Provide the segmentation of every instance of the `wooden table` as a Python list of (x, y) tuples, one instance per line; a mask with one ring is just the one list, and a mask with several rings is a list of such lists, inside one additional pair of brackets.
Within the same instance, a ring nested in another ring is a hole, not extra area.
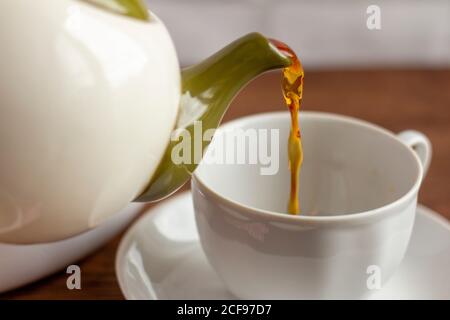
[[(421, 131), (429, 137), (433, 145), (433, 158), (431, 166), (420, 193), (420, 202), (450, 219), (450, 70), (385, 70), (381, 71), (340, 71), (306, 72), (303, 110), (321, 110), (353, 116), (373, 122), (396, 132), (406, 129), (413, 128)], [(79, 263), (82, 271), (82, 290), (69, 291), (66, 287), (66, 275), (64, 271), (20, 289), (1, 295), (0, 299), (123, 299), (115, 277), (114, 268), (115, 253), (122, 234), (104, 247)], [(224, 121), (242, 116), (266, 111), (283, 110), (283, 104), (280, 91), (280, 72), (264, 74), (247, 86), (234, 101)]]

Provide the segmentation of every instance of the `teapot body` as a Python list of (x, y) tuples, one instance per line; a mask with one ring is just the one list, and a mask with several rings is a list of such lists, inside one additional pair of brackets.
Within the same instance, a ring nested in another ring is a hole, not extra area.
[(0, 39), (2, 46), (0, 53), (0, 242), (29, 243), (54, 241), (72, 236), (96, 226), (108, 217), (123, 208), (143, 191), (156, 169), (166, 148), (177, 117), (181, 89), (179, 65), (173, 43), (163, 23), (153, 14), (145, 22), (100, 10), (94, 6), (75, 0), (1, 0), (0, 11), (5, 13), (0, 20)]

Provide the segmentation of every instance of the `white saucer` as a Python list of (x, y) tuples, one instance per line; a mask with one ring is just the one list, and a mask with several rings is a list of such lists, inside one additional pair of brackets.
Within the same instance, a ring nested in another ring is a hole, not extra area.
[[(170, 199), (150, 210), (133, 225), (121, 241), (116, 258), (116, 274), (123, 294), (128, 299), (230, 299), (234, 298), (226, 289), (223, 284), (209, 264), (200, 245), (196, 228), (190, 192), (185, 192)], [(409, 249), (400, 268), (384, 287), (373, 294), (370, 298), (377, 299), (450, 299), (450, 225), (448, 221), (426, 207), (418, 205), (416, 221)]]
[(74, 263), (102, 246), (117, 234), (124, 230), (139, 213), (143, 210), (144, 204), (140, 203), (131, 203), (125, 208), (113, 216), (107, 221), (98, 227), (73, 237), (60, 241), (40, 244), (28, 245), (17, 245), (0, 243), (0, 293), (7, 291), (32, 282), (49, 275)]

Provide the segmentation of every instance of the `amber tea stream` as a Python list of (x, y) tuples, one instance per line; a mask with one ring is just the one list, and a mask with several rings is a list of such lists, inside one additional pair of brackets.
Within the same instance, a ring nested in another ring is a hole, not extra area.
[(283, 43), (277, 40), (269, 39), (278, 49), (289, 57), (293, 61), (290, 66), (283, 69), (282, 88), (283, 96), (291, 116), (291, 128), (288, 143), (288, 152), (290, 175), (290, 193), (288, 205), (288, 213), (295, 215), (300, 214), (299, 187), (299, 179), (300, 171), (303, 159), (303, 154), (298, 116), (299, 110), (301, 105), (303, 88), (304, 72), (300, 61), (293, 50)]

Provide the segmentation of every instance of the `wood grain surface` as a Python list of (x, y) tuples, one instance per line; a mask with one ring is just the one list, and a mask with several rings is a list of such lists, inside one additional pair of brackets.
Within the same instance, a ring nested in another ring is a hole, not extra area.
[[(433, 145), (433, 157), (430, 169), (420, 192), (420, 202), (450, 219), (450, 70), (388, 70), (366, 71), (333, 71), (311, 72), (306, 71), (303, 110), (325, 111), (353, 116), (370, 121), (396, 132), (408, 129), (415, 129), (427, 134)], [(67, 290), (66, 285), (67, 276), (64, 270), (40, 281), (22, 288), (0, 295), (0, 299), (123, 299), (115, 277), (114, 262), (117, 247), (122, 235), (119, 235), (104, 247), (78, 263), (82, 271), (82, 290)], [(273, 72), (264, 75), (255, 80), (244, 89), (233, 102), (226, 116), (225, 121), (238, 117), (263, 112), (284, 110), (280, 89), (280, 72)]]

